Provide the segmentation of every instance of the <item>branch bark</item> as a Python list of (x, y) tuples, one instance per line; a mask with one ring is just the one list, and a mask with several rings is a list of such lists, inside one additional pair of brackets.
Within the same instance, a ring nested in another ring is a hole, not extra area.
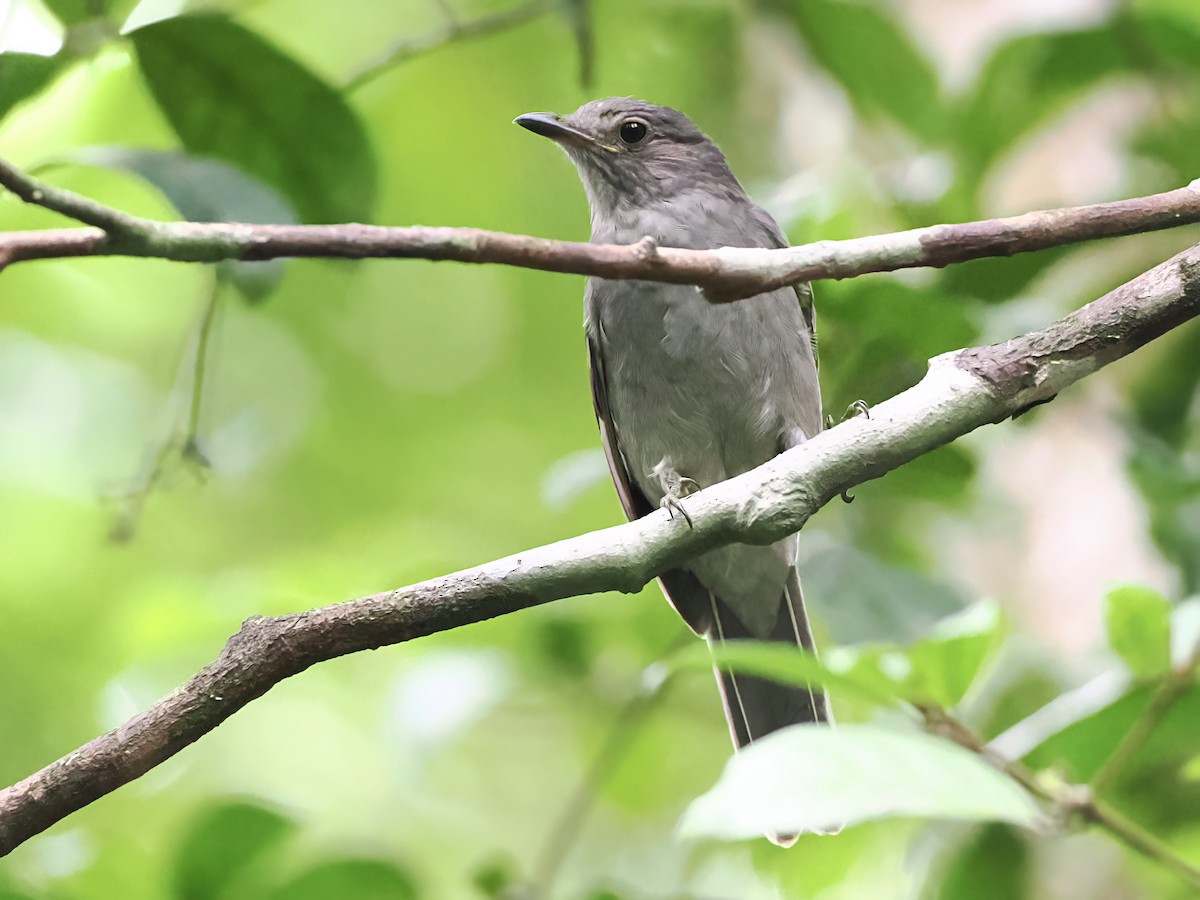
[(857, 484), (879, 476), (982, 425), (997, 422), (1052, 398), (1062, 389), (1200, 313), (1200, 245), (1173, 258), (1048, 327), (1002, 344), (959, 351), (935, 358), (921, 383), (873, 408), (869, 417), (856, 417), (748, 473), (699, 492), (687, 500), (694, 527), (661, 511), (627, 524), (576, 537), (416, 585), (293, 615), (249, 618), (212, 664), (150, 709), (0, 793), (0, 855), (174, 755), (284, 679), (329, 658), (406, 641), (570, 596), (612, 590), (635, 592), (656, 575), (718, 545), (735, 542), (770, 543), (798, 530), (822, 505)]
[(96, 227), (0, 233), (0, 268), (16, 262), (38, 259), (114, 255), (209, 263), (227, 260), (263, 260), (293, 257), (348, 258), (412, 258), (498, 264), (615, 279), (633, 279), (698, 285), (713, 300), (726, 301), (740, 299), (799, 282), (926, 266), (937, 267), (978, 258), (1007, 256), (1108, 237), (1159, 230), (1200, 222), (1200, 179), (1174, 191), (1110, 203), (1035, 212), (1014, 217), (944, 225), (841, 241), (825, 241), (781, 249), (731, 248), (700, 250), (659, 247), (650, 238), (625, 246), (560, 241), (467, 228), (429, 227), (388, 227), (353, 224), (318, 226), (251, 225), (232, 223), (161, 222), (130, 216), (33, 178), (0, 159), (0, 184), (23, 199)]

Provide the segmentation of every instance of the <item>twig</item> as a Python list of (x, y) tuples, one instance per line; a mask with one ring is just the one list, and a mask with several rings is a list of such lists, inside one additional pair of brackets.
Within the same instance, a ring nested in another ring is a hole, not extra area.
[(250, 618), (227, 643), (217, 660), (145, 712), (0, 793), (0, 855), (176, 754), (281, 681), (323, 660), (410, 640), (562, 598), (603, 591), (637, 591), (652, 578), (714, 548), (736, 542), (769, 544), (798, 531), (815, 511), (847, 489), (881, 475), (983, 425), (998, 422), (1050, 398), (1078, 380), (1200, 314), (1200, 247), (1191, 248), (1048, 327), (1002, 344), (938, 356), (919, 384), (873, 407), (870, 416), (853, 418), (746, 473), (690, 496), (691, 528), (660, 510), (633, 522), (563, 541), (409, 587), (292, 615)]
[(225, 223), (164, 223), (124, 216), (69, 192), (56, 190), (5, 164), (0, 164), (0, 183), (28, 201), (41, 204), (52, 195), (54, 210), (83, 221), (101, 220), (134, 224), (119, 239), (91, 229), (49, 230), (0, 234), (0, 267), (24, 260), (107, 255), (118, 255), (211, 263), (229, 259), (258, 260), (291, 257), (358, 258), (414, 258), (500, 264), (615, 279), (632, 279), (697, 285), (715, 300), (735, 300), (799, 282), (926, 266), (939, 267), (972, 259), (1010, 255), (1103, 238), (1165, 229), (1200, 222), (1200, 178), (1186, 188), (1123, 201), (1029, 213), (1015, 217), (932, 227), (841, 241), (826, 241), (782, 249), (732, 248), (693, 250), (657, 246), (649, 237), (629, 246), (567, 242), (467, 228), (370, 226), (357, 224), (322, 226), (253, 225)]
[(1073, 784), (1041, 777), (1018, 760), (1010, 760), (999, 757), (985, 745), (981, 738), (946, 710), (934, 707), (919, 707), (928, 731), (948, 739), (977, 754), (1008, 775), (1030, 793), (1053, 805), (1064, 820), (1075, 815), (1099, 827), (1136, 852), (1156, 862), (1194, 887), (1200, 889), (1200, 868), (1190, 864), (1164, 843), (1094, 797), (1092, 789), (1087, 785)]
[(1191, 686), (1192, 678), (1200, 664), (1200, 642), (1199, 640), (1190, 655), (1182, 664), (1171, 668), (1155, 689), (1144, 712), (1125, 734), (1090, 782), (1093, 791), (1099, 795), (1124, 771), (1131, 760), (1159, 725), (1171, 707)]
[(156, 225), (152, 221), (129, 215), (68, 190), (56, 187), (22, 172), (5, 160), (0, 159), (0, 184), (24, 201), (61, 214), (84, 224), (94, 226), (112, 236), (141, 234)]
[(577, 839), (598, 792), (620, 764), (641, 728), (665, 695), (669, 679), (640, 692), (627, 702), (616, 717), (605, 740), (580, 784), (561, 813), (555, 820), (533, 870), (532, 886), (533, 896), (539, 898), (554, 897), (553, 888), (559, 871)]
[[(548, 13), (558, 5), (558, 0), (534, 0), (484, 17), (463, 21), (450, 14), (442, 27), (418, 38), (408, 38), (397, 42), (357, 70), (345, 83), (344, 91), (353, 92), (393, 68), (419, 55), (459, 41), (483, 37), (510, 29)], [(440, 4), (444, 11), (449, 11), (445, 4)]]
[(145, 452), (140, 470), (131, 480), (127, 488), (116, 498), (119, 508), (109, 532), (109, 539), (115, 542), (129, 541), (134, 537), (147, 500), (162, 478), (168, 460), (177, 452), (182, 461), (198, 471), (209, 468), (209, 461), (199, 447), (199, 428), (203, 399), (209, 344), (223, 279), (214, 278), (195, 329), (190, 356), (191, 366), (186, 365), (189, 355), (187, 350), (179, 365), (173, 392), (180, 393), (186, 388), (188, 400), (181, 437), (174, 421), (178, 416), (177, 410), (172, 409), (165, 436)]

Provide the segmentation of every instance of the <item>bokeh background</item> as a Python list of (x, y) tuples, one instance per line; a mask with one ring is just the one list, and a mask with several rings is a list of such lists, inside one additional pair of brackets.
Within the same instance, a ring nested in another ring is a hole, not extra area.
[[(630, 94), (685, 110), (722, 146), (745, 185), (799, 244), (1179, 188), (1200, 174), (1200, 7), (1191, 0), (597, 0), (527, 5), (518, 0), (174, 0), (0, 0), (0, 155), (57, 183), (141, 216), (463, 225), (583, 241), (587, 208), (573, 168), (551, 144), (509, 124), (520, 112), (571, 109), (596, 96)], [(246, 272), (126, 258), (19, 264), (0, 275), (0, 784), (15, 781), (144, 708), (211, 660), (246, 616), (297, 611), (417, 581), (620, 521), (599, 448), (588, 390), (579, 277), (422, 261), (296, 261)], [(781, 851), (763, 842), (679, 842), (673, 829), (690, 801), (713, 786), (731, 751), (711, 678), (696, 672), (641, 712), (646, 672), (689, 638), (655, 585), (638, 594), (576, 598), (394, 648), (327, 663), (282, 684), (187, 751), (0, 860), (0, 898), (484, 897), (539, 880), (551, 897), (1186, 897), (1186, 887), (1096, 832), (1036, 836), (1008, 827), (887, 818)], [(1039, 763), (1085, 780), (1147, 700), (1105, 638), (1105, 593), (1116, 583), (1142, 584), (1181, 604), (1200, 582), (1200, 434), (1195, 427), (1200, 331), (1189, 325), (1097, 375), (1047, 406), (922, 458), (823, 511), (804, 529), (802, 575), (824, 645), (915, 641), (940, 618), (987, 597), (1002, 608), (1006, 636), (958, 707), (987, 738), (1083, 685), (1102, 699)], [(1188, 229), (1026, 256), (816, 286), (826, 407), (881, 400), (917, 382), (930, 356), (1039, 327), (1198, 240)], [(1113, 788), (1113, 801), (1193, 861), (1200, 853), (1200, 693), (1191, 688)], [(62, 220), (3, 197), (3, 229), (60, 226)], [(510, 15), (492, 34), (446, 38), (460, 23)], [(368, 78), (355, 74), (404, 39), (415, 43)], [(869, 717), (849, 700), (840, 718)]]

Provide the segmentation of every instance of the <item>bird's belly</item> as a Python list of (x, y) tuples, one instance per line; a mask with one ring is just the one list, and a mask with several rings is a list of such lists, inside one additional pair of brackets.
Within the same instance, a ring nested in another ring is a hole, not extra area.
[(745, 320), (756, 311), (742, 307), (753, 301), (721, 307), (709, 304), (692, 287), (642, 284), (613, 301), (627, 305), (618, 315), (604, 316), (603, 336), (610, 404), (619, 444), (632, 478), (654, 504), (663, 498), (663, 470), (671, 470), (706, 487), (759, 465), (779, 453), (783, 414), (772, 397), (772, 381), (779, 388), (779, 357)]

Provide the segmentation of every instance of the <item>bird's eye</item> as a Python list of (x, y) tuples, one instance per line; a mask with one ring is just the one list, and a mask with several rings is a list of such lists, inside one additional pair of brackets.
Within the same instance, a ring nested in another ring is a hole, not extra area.
[(641, 121), (636, 119), (630, 119), (625, 121), (620, 125), (619, 132), (622, 141), (628, 144), (634, 144), (639, 142), (645, 138), (648, 132), (647, 125)]

